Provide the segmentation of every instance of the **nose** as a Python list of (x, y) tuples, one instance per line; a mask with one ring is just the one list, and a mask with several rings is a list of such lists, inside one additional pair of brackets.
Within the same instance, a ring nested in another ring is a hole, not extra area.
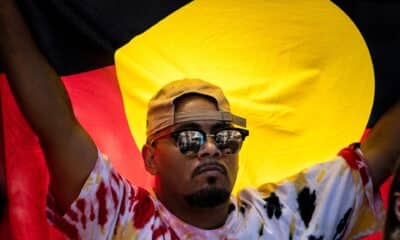
[(203, 158), (212, 157), (217, 158), (221, 156), (222, 154), (222, 153), (218, 148), (215, 143), (212, 137), (208, 136), (207, 137), (205, 143), (203, 144), (198, 153), (199, 158)]

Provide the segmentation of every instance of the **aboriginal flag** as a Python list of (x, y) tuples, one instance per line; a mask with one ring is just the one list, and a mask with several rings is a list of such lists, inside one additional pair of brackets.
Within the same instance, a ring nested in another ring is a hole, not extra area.
[[(100, 151), (108, 155), (116, 169), (133, 183), (151, 189), (152, 178), (145, 172), (139, 149), (145, 140), (145, 120), (146, 102), (164, 83), (184, 78), (201, 78), (221, 86), (230, 100), (234, 112), (247, 118), (251, 134), (242, 151), (238, 183), (235, 189), (249, 185), (254, 186), (267, 181), (275, 181), (314, 163), (329, 159), (342, 147), (359, 139), (366, 127), (374, 99), (374, 77), (372, 64), (366, 44), (354, 24), (341, 10), (329, 1), (316, 0), (291, 2), (251, 0), (246, 2), (201, 0), (195, 1), (77, 1), (37, 1), (19, 0), (19, 5), (41, 50), (62, 77), (79, 120), (95, 141)], [(47, 224), (45, 213), (48, 179), (47, 169), (36, 137), (19, 111), (3, 75), (1, 80), (2, 140), (2, 157), (8, 202), (0, 237), (12, 239), (63, 239), (62, 235)], [(384, 110), (395, 101), (392, 99), (375, 104), (370, 127)], [(380, 59), (379, 50), (371, 49), (374, 63)], [(377, 75), (376, 79), (384, 83), (387, 78)], [(356, 6), (342, 6), (350, 12)], [(377, 91), (383, 85), (375, 83)], [(398, 90), (399, 86), (395, 84), (390, 88)], [(364, 36), (368, 40), (368, 28)], [(375, 69), (376, 74), (384, 70)]]

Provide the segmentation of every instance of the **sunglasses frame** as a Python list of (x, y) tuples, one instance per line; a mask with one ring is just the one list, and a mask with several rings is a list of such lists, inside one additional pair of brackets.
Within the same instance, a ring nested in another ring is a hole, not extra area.
[[(219, 132), (227, 130), (235, 130), (239, 132), (241, 136), (241, 144), (243, 143), (245, 139), (249, 134), (249, 130), (241, 128), (230, 127), (226, 127), (217, 130), (212, 133), (209, 134), (202, 130), (197, 128), (188, 128), (180, 129), (176, 131), (171, 132), (169, 135), (170, 136), (174, 139), (175, 142), (177, 147), (179, 148), (178, 143), (178, 138), (180, 133), (187, 131), (196, 131), (200, 133), (201, 133), (204, 138), (205, 141), (209, 136), (213, 138), (214, 142), (216, 145), (218, 149), (219, 149), (216, 143), (216, 136)], [(240, 149), (239, 147), (239, 150), (232, 154), (236, 154)], [(201, 147), (204, 143), (199, 146)], [(183, 154), (181, 150), (180, 148), (181, 153)]]

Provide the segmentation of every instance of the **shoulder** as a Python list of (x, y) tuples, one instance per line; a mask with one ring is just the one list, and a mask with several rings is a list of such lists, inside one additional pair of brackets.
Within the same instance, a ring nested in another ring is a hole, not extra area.
[(65, 214), (59, 214), (49, 200), (48, 215), (49, 220), (68, 236), (73, 239), (100, 238), (114, 234), (124, 234), (131, 229), (142, 229), (151, 219), (155, 214), (155, 200), (148, 191), (132, 184), (117, 172), (109, 161), (106, 155), (99, 152), (97, 161), (88, 178), (83, 186), (79, 195), (71, 205)]

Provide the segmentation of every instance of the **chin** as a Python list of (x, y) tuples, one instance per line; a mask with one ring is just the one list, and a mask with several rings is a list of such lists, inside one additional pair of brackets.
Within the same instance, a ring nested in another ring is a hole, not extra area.
[(214, 185), (209, 185), (197, 191), (187, 195), (184, 198), (186, 202), (187, 202), (189, 206), (197, 208), (214, 208), (224, 204), (228, 203), (230, 198), (231, 193), (230, 189), (229, 189), (222, 187), (217, 186), (217, 184), (212, 184)]

